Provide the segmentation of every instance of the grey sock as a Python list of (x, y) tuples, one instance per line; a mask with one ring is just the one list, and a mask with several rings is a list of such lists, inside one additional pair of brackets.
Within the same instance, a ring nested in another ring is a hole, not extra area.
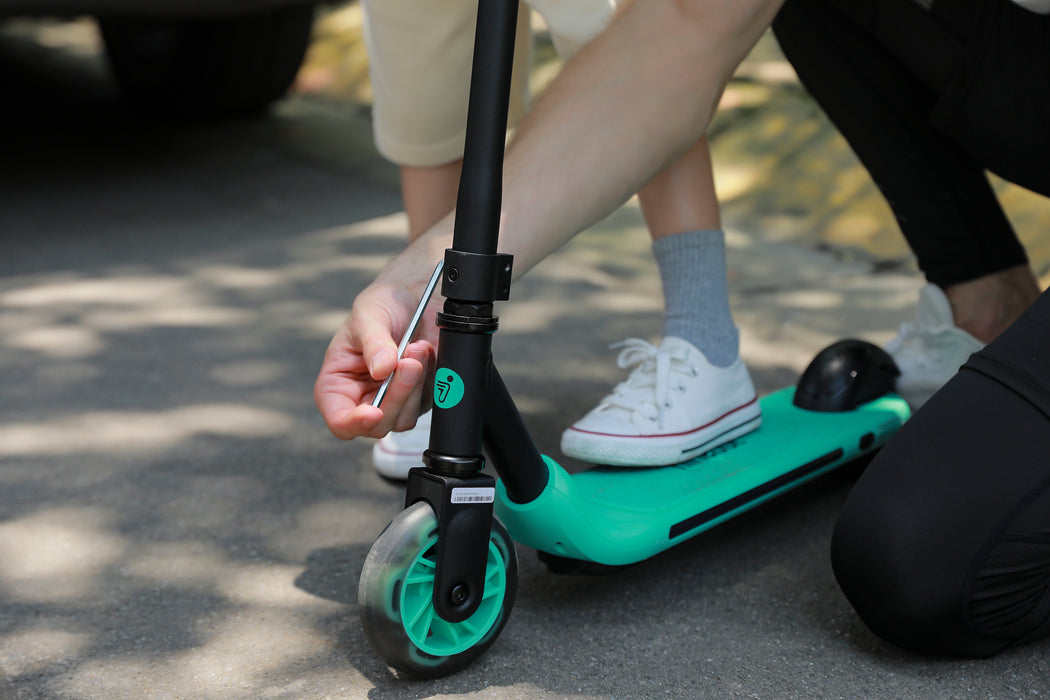
[(701, 230), (682, 233), (655, 240), (651, 247), (660, 271), (665, 297), (664, 336), (676, 336), (684, 339), (696, 346), (713, 365), (723, 367), (733, 364), (739, 353), (739, 334), (731, 315), (728, 298), (724, 233), (720, 230)]

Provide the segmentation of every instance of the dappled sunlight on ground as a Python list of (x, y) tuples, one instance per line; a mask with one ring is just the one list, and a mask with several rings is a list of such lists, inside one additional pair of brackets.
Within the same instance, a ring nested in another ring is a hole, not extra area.
[(125, 539), (112, 532), (113, 516), (102, 509), (67, 507), (41, 510), (26, 517), (0, 523), (0, 589), (14, 600), (33, 602), (60, 602), (98, 595), (106, 569), (121, 557), (126, 547)]
[[(336, 664), (346, 678), (356, 678), (343, 635), (373, 663), (354, 620), (356, 575), (367, 548), (401, 505), (398, 493), (376, 478), (362, 458), (370, 443), (349, 449), (327, 433), (312, 404), (312, 381), (327, 341), (344, 317), (353, 295), (403, 244), (405, 221), (392, 191), (365, 217), (356, 212), (311, 227), (302, 224), (232, 246), (219, 235), (183, 255), (125, 265), (91, 253), (35, 272), (13, 268), (0, 278), (0, 479), (11, 504), (0, 512), (0, 683), (47, 678), (55, 692), (71, 697), (263, 697), (304, 683), (313, 667)], [(23, 254), (31, 251), (31, 236), (19, 242)]]
[[(279, 267), (255, 267), (227, 264), (199, 264), (177, 276), (161, 270), (114, 271), (101, 277), (66, 276), (60, 280), (49, 274), (0, 286), (0, 309), (5, 310), (0, 325), (0, 345), (31, 351), (53, 358), (80, 358), (100, 354), (108, 348), (107, 336), (159, 327), (211, 328), (252, 327), (274, 319), (306, 331), (329, 332), (332, 327), (330, 310), (292, 306), (280, 294), (296, 286), (331, 274), (358, 272), (374, 274), (388, 260), (404, 230), (404, 218), (401, 214), (304, 235), (288, 247), (287, 256)], [(353, 249), (361, 238), (390, 237), (390, 244), (373, 254)], [(223, 301), (224, 293), (264, 302), (263, 308), (237, 306)]]
[(295, 425), (290, 418), (278, 412), (234, 404), (213, 404), (186, 407), (155, 413), (142, 411), (116, 412), (86, 412), (51, 422), (11, 423), (0, 426), (0, 457), (81, 454), (95, 452), (111, 454), (132, 454), (162, 451), (199, 435), (210, 435), (246, 438), (276, 436), (290, 431)]
[(194, 688), (189, 697), (259, 698), (260, 681), (270, 674), (296, 666), (305, 666), (307, 661), (330, 651), (330, 644), (313, 632), (309, 620), (291, 611), (255, 605), (243, 607), (235, 613), (200, 623), (197, 630), (202, 642), (192, 648), (159, 657), (152, 655), (92, 660), (81, 665), (58, 685), (64, 692), (76, 697), (129, 697), (161, 698), (183, 696), (187, 688)]
[[(54, 691), (69, 697), (260, 697), (321, 662), (341, 658), (340, 634), (353, 620), (349, 606), (361, 556), (400, 504), (397, 495), (355, 464), (357, 457), (326, 432), (312, 405), (311, 384), (326, 343), (344, 317), (353, 294), (403, 244), (404, 216), (379, 212), (260, 237), (259, 241), (232, 247), (219, 236), (186, 255), (130, 264), (100, 261), (95, 253), (35, 272), (8, 268), (0, 279), (0, 479), (9, 500), (0, 515), (0, 684), (50, 677)], [(339, 557), (315, 566), (303, 585), (304, 567), (315, 551), (339, 547)], [(352, 486), (363, 479), (370, 499), (350, 498)], [(23, 254), (33, 245), (31, 236), (18, 243)]]
[(27, 629), (0, 635), (0, 674), (9, 678), (39, 674), (57, 666), (70, 662), (87, 649), (91, 640), (91, 634), (70, 632), (62, 630), (50, 629), (47, 620), (36, 624), (34, 629)]
[[(727, 608), (772, 589), (771, 608), (789, 593), (777, 581), (806, 586), (791, 546), (754, 550), (754, 542), (797, 535), (791, 526), (758, 536), (756, 522), (617, 579), (553, 581), (529, 553), (523, 553), (518, 619), (489, 656), (453, 680), (434, 684), (396, 684), (368, 646), (356, 618), (356, 581), (368, 547), (403, 504), (403, 492), (373, 473), (369, 439), (342, 443), (330, 435), (313, 407), (312, 385), (327, 343), (357, 293), (403, 245), (407, 226), (391, 169), (377, 166), (367, 122), (357, 119), (368, 99), (356, 9), (330, 14), (298, 87), (309, 96), (280, 105), (271, 119), (184, 132), (157, 126), (99, 123), (35, 135), (9, 164), (18, 179), (0, 193), (5, 218), (0, 259), (0, 674), (1, 696), (93, 698), (303, 698), (324, 696), (421, 698), (434, 696), (609, 697), (600, 669), (621, 661), (639, 670), (639, 689), (658, 688), (666, 674), (652, 675), (648, 664), (696, 680), (672, 639), (707, 639), (703, 666), (732, 663), (750, 650), (720, 647), (723, 639), (752, 640), (750, 624), (777, 625), (745, 606), (744, 632), (732, 633), (740, 618)], [(731, 295), (745, 357), (763, 393), (793, 381), (815, 351), (849, 329), (876, 341), (888, 340), (913, 308), (919, 280), (880, 199), (841, 141), (820, 121), (767, 41), (726, 93), (714, 133), (718, 183), (725, 205)], [(658, 334), (662, 292), (638, 203), (630, 202), (516, 282), (494, 341), (496, 361), (542, 451), (557, 455), (560, 433), (622, 378), (610, 342)], [(1003, 190), (1025, 231), (1039, 231), (1047, 211), (1022, 191)], [(550, 618), (593, 632), (582, 651), (550, 631)], [(777, 629), (763, 662), (793, 666)], [(73, 144), (45, 167), (34, 153), (54, 143)], [(540, 45), (537, 76), (556, 73), (548, 46)], [(712, 675), (706, 687), (736, 692), (748, 684)], [(550, 677), (522, 671), (535, 657), (552, 666)], [(1034, 241), (1040, 260), (1050, 260), (1050, 243)], [(631, 655), (639, 636), (647, 638), (646, 656)], [(558, 663), (578, 651), (586, 666)], [(694, 620), (669, 600), (689, 601)]]

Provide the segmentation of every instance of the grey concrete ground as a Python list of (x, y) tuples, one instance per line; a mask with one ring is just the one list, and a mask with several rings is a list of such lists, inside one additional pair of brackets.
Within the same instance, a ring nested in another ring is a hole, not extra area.
[[(606, 578), (556, 577), (522, 547), (519, 596), (510, 624), (488, 654), (454, 678), (410, 683), (393, 678), (365, 643), (356, 618), (356, 577), (372, 540), (399, 508), (400, 491), (371, 472), (368, 442), (340, 443), (328, 434), (312, 406), (311, 387), (323, 350), (354, 294), (401, 244), (404, 227), (393, 171), (372, 153), (367, 119), (344, 107), (301, 99), (286, 103), (267, 121), (189, 130), (137, 122), (115, 99), (91, 58), (46, 56), (11, 42), (0, 45), (5, 130), (0, 191), (0, 698), (840, 698), (1029, 698), (1050, 694), (1050, 647), (1045, 641), (983, 661), (921, 657), (892, 648), (866, 631), (837, 589), (827, 559), (829, 533), (854, 474), (833, 475), (646, 563)], [(557, 454), (558, 434), (618, 380), (608, 343), (658, 332), (659, 288), (638, 212), (630, 205), (550, 258), (515, 289), (495, 343), (499, 365), (542, 449)], [(739, 217), (728, 220), (734, 307), (742, 329), (744, 353), (763, 392), (791, 382), (816, 350), (844, 334), (885, 341), (911, 312), (920, 280), (905, 266), (791, 237), (770, 240)]]

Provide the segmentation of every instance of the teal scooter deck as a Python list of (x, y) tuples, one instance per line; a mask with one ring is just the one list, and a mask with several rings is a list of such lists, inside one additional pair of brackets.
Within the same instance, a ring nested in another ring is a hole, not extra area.
[(852, 410), (838, 413), (808, 411), (792, 405), (793, 386), (762, 397), (762, 425), (758, 429), (697, 458), (678, 465), (651, 468), (597, 467), (571, 476), (554, 461), (545, 456), (551, 478), (544, 492), (532, 502), (521, 504), (511, 502), (501, 484), (497, 484), (496, 513), (516, 541), (553, 555), (608, 565), (624, 565), (642, 561), (782, 493), (876, 449), (889, 439), (909, 416), (907, 404), (897, 396), (885, 396)]

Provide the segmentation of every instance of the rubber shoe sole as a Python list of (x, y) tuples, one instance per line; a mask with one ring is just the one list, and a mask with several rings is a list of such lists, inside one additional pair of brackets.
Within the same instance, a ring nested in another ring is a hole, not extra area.
[(639, 436), (625, 436), (596, 433), (573, 428), (566, 430), (562, 437), (561, 452), (567, 456), (593, 463), (623, 467), (647, 467), (669, 465), (684, 462), (757, 429), (761, 424), (761, 410), (757, 398), (734, 409), (712, 422), (687, 432), (669, 435)]

